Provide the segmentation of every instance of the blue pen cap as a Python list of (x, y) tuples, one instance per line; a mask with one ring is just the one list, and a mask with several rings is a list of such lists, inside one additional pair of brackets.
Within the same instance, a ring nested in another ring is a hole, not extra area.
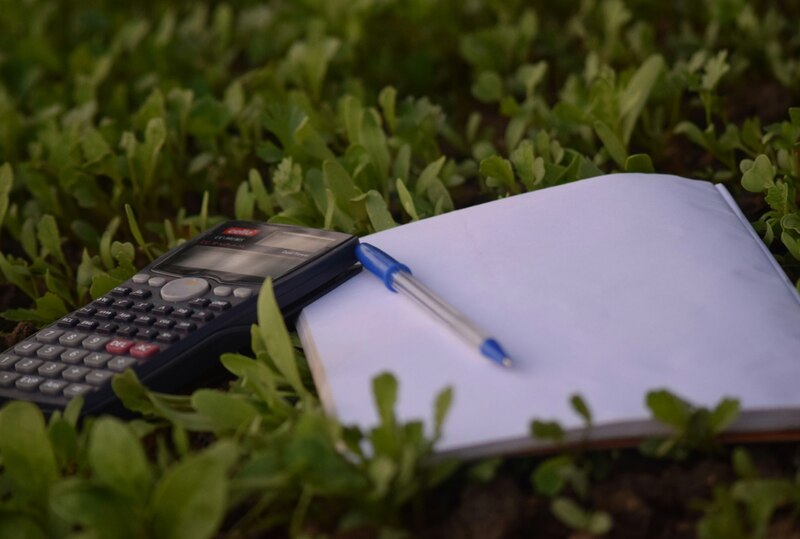
[(380, 249), (368, 243), (359, 243), (355, 248), (355, 253), (357, 258), (365, 268), (382, 280), (389, 290), (396, 292), (393, 286), (393, 276), (396, 272), (401, 271), (411, 274), (411, 270), (405, 265), (399, 262)]

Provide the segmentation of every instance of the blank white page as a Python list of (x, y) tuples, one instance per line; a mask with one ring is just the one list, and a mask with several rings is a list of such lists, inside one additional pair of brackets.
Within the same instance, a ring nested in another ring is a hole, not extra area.
[(389, 291), (374, 275), (363, 272), (305, 309), (298, 325), (326, 409), (345, 424), (374, 425), (377, 421), (370, 380), (383, 371), (393, 371), (400, 383), (398, 414), (403, 419), (424, 419), (429, 427), (435, 394), (448, 385), (455, 389), (454, 402), (438, 449), (448, 451), (517, 440), (527, 443), (531, 418), (555, 419), (568, 429), (582, 425), (567, 403), (571, 394), (580, 392), (593, 411), (596, 425), (648, 419), (644, 398), (648, 390), (665, 387), (697, 404), (712, 405), (724, 396), (735, 396), (750, 410), (800, 406), (800, 305), (798, 296), (750, 228), (712, 184), (663, 175), (622, 174), (605, 176), (502, 199), (391, 229), (363, 238), (409, 266), (415, 276), (500, 341), (515, 363), (509, 370), (491, 363), (406, 298)]

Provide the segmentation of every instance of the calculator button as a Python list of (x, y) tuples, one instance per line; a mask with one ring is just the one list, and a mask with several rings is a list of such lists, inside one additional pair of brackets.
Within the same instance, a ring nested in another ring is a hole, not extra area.
[(173, 311), (172, 316), (180, 318), (186, 318), (190, 317), (193, 313), (194, 312), (192, 309), (186, 308), (178, 308)]
[(145, 359), (150, 357), (156, 354), (160, 351), (160, 347), (156, 344), (140, 342), (138, 343), (130, 349), (130, 354), (136, 358)]
[(13, 372), (0, 372), (0, 387), (8, 387), (12, 385), (21, 375)]
[(153, 339), (159, 334), (159, 331), (155, 329), (149, 328), (148, 329), (144, 329), (140, 331), (138, 335), (140, 338)]
[(111, 295), (119, 297), (123, 297), (126, 296), (131, 293), (132, 289), (127, 287), (123, 287), (122, 286), (112, 289), (110, 292)]
[(106, 367), (114, 371), (120, 372), (135, 364), (136, 360), (132, 357), (128, 356), (118, 356), (111, 359), (108, 363)]
[(78, 318), (72, 316), (68, 316), (60, 319), (57, 323), (58, 326), (64, 328), (71, 328), (78, 324), (79, 321)]
[(152, 294), (149, 290), (143, 289), (139, 289), (132, 291), (129, 296), (129, 297), (137, 299), (145, 299), (149, 298)]
[(97, 310), (93, 307), (89, 306), (85, 306), (75, 311), (75, 315), (79, 317), (86, 318), (90, 317), (95, 314)]
[(49, 377), (54, 377), (60, 374), (67, 366), (62, 363), (50, 362), (46, 362), (38, 368), (38, 374), (42, 376)]
[(65, 370), (62, 375), (64, 379), (69, 381), (74, 382), (82, 381), (85, 377), (90, 371), (88, 368), (80, 366), (73, 366)]
[(150, 275), (145, 273), (139, 273), (134, 275), (131, 279), (134, 283), (138, 284), (142, 284), (146, 282), (150, 279)]
[(152, 311), (153, 314), (162, 315), (169, 315), (174, 310), (172, 306), (166, 305), (161, 305), (157, 307)]
[(15, 371), (25, 374), (30, 374), (36, 371), (36, 370), (43, 362), (37, 359), (25, 358), (15, 364)]
[(111, 339), (107, 337), (98, 336), (94, 335), (89, 337), (83, 341), (82, 346), (87, 349), (93, 351), (98, 351), (103, 350), (105, 346)]
[(118, 322), (125, 323), (129, 323), (133, 321), (136, 317), (134, 314), (126, 312), (120, 312), (122, 313), (118, 313), (115, 319)]
[(134, 320), (134, 324), (140, 326), (149, 326), (153, 324), (156, 320), (156, 318), (151, 316), (144, 315), (138, 317)]
[(152, 304), (145, 302), (140, 302), (135, 304), (134, 304), (131, 310), (137, 312), (148, 312), (153, 308), (153, 304)]
[(205, 298), (198, 298), (189, 302), (189, 306), (196, 308), (201, 309), (207, 306), (210, 302), (211, 301)]
[(138, 332), (138, 328), (131, 326), (123, 326), (117, 330), (117, 334), (124, 337), (131, 337), (135, 336)]
[(110, 320), (117, 316), (115, 312), (109, 309), (104, 309), (96, 311), (95, 318), (101, 320)]
[(113, 308), (121, 310), (126, 310), (131, 308), (134, 304), (133, 300), (124, 299), (115, 301), (112, 305)]
[(59, 394), (68, 384), (68, 382), (61, 380), (45, 380), (38, 388), (41, 393), (48, 395), (52, 395)]
[(171, 302), (186, 301), (201, 295), (207, 291), (209, 287), (209, 283), (204, 279), (196, 277), (187, 277), (174, 280), (164, 285), (160, 292), (163, 300)]
[(89, 353), (87, 350), (76, 349), (72, 349), (64, 352), (61, 356), (61, 360), (66, 363), (72, 364), (76, 364), (80, 363), (83, 358)]
[(4, 369), (9, 368), (15, 364), (20, 358), (12, 354), (4, 354), (0, 356), (0, 369)]
[(113, 375), (113, 373), (108, 371), (93, 371), (87, 375), (85, 381), (90, 384), (97, 386), (102, 385), (109, 381)]
[(175, 325), (174, 330), (183, 333), (188, 333), (195, 330), (197, 326), (191, 322), (180, 322)]
[(58, 339), (64, 332), (63, 330), (51, 329), (45, 329), (36, 334), (36, 339), (40, 342), (50, 344), (54, 344)]
[(212, 301), (208, 306), (209, 309), (216, 311), (224, 311), (230, 308), (231, 304), (226, 301), (221, 301)]
[(149, 286), (155, 287), (157, 288), (163, 286), (167, 281), (167, 279), (163, 277), (151, 277), (147, 282)]
[(105, 350), (111, 354), (122, 355), (128, 352), (128, 351), (135, 343), (132, 341), (127, 340), (118, 338), (115, 338), (105, 345)]
[(171, 343), (178, 340), (180, 338), (177, 334), (169, 332), (161, 332), (157, 335), (156, 340), (163, 343)]
[(102, 307), (108, 307), (112, 305), (115, 301), (112, 297), (105, 296), (97, 299), (92, 302), (96, 305)]
[(159, 329), (163, 329), (167, 330), (172, 328), (176, 323), (174, 320), (166, 319), (160, 319), (155, 323), (154, 327)]
[(78, 346), (86, 338), (85, 334), (74, 332), (68, 332), (59, 338), (59, 343), (66, 346)]
[(240, 287), (235, 289), (234, 288), (233, 293), (234, 297), (239, 298), (247, 298), (251, 296), (252, 295), (252, 291), (250, 288)]
[(39, 343), (31, 341), (27, 341), (17, 345), (14, 349), (15, 353), (21, 356), (33, 356), (37, 349), (43, 346)]
[(230, 296), (232, 292), (232, 288), (228, 286), (218, 286), (213, 289), (213, 294), (217, 296), (224, 297)]
[(114, 333), (117, 329), (119, 325), (112, 323), (104, 323), (97, 326), (96, 332), (103, 335), (110, 335)]
[(60, 357), (61, 353), (64, 351), (64, 347), (55, 345), (46, 345), (42, 347), (37, 351), (37, 357), (47, 360), (54, 360)]
[(98, 352), (96, 352), (91, 354), (84, 359), (84, 364), (91, 368), (100, 368), (105, 366), (112, 356), (109, 354)]
[(84, 395), (90, 392), (94, 389), (92, 386), (85, 384), (72, 384), (66, 388), (63, 393), (65, 397), (71, 398)]
[(95, 329), (98, 325), (98, 322), (91, 320), (85, 320), (81, 322), (77, 325), (77, 329), (87, 331), (91, 331)]
[(201, 321), (205, 322), (210, 320), (214, 318), (214, 314), (209, 311), (198, 311), (193, 314), (191, 318), (196, 321)]
[(25, 391), (31, 391), (37, 388), (44, 380), (44, 378), (38, 376), (32, 375), (26, 375), (18, 379), (15, 384), (18, 389)]

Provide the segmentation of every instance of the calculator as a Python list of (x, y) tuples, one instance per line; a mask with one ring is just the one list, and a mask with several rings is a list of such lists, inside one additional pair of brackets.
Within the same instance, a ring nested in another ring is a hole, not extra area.
[(219, 353), (245, 350), (250, 342), (250, 326), (256, 322), (257, 295), (265, 278), (272, 277), (275, 297), (285, 319), (295, 316), (301, 308), (359, 271), (354, 252), (357, 239), (349, 234), (295, 226), (243, 221), (227, 221), (166, 253), (119, 286), (0, 354), (0, 401), (21, 400), (33, 401), (46, 411), (62, 408), (74, 397), (84, 396), (84, 414), (121, 409), (109, 383), (114, 375), (131, 368), (145, 385), (154, 391), (175, 391), (188, 386), (218, 362)]

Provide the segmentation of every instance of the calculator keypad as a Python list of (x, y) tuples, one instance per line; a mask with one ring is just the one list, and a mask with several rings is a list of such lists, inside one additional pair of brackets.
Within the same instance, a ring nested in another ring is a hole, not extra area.
[[(14, 389), (34, 395), (38, 392), (44, 396), (69, 398), (88, 394), (109, 383), (113, 375), (141, 363), (156, 360), (161, 352), (190, 335), (253, 293), (250, 289), (205, 285), (205, 292), (199, 293), (202, 287), (193, 282), (179, 282), (175, 279), (141, 273), (123, 285), (115, 288), (106, 295), (66, 316), (0, 355), (0, 390)], [(162, 290), (168, 283), (175, 283), (163, 295)]]

